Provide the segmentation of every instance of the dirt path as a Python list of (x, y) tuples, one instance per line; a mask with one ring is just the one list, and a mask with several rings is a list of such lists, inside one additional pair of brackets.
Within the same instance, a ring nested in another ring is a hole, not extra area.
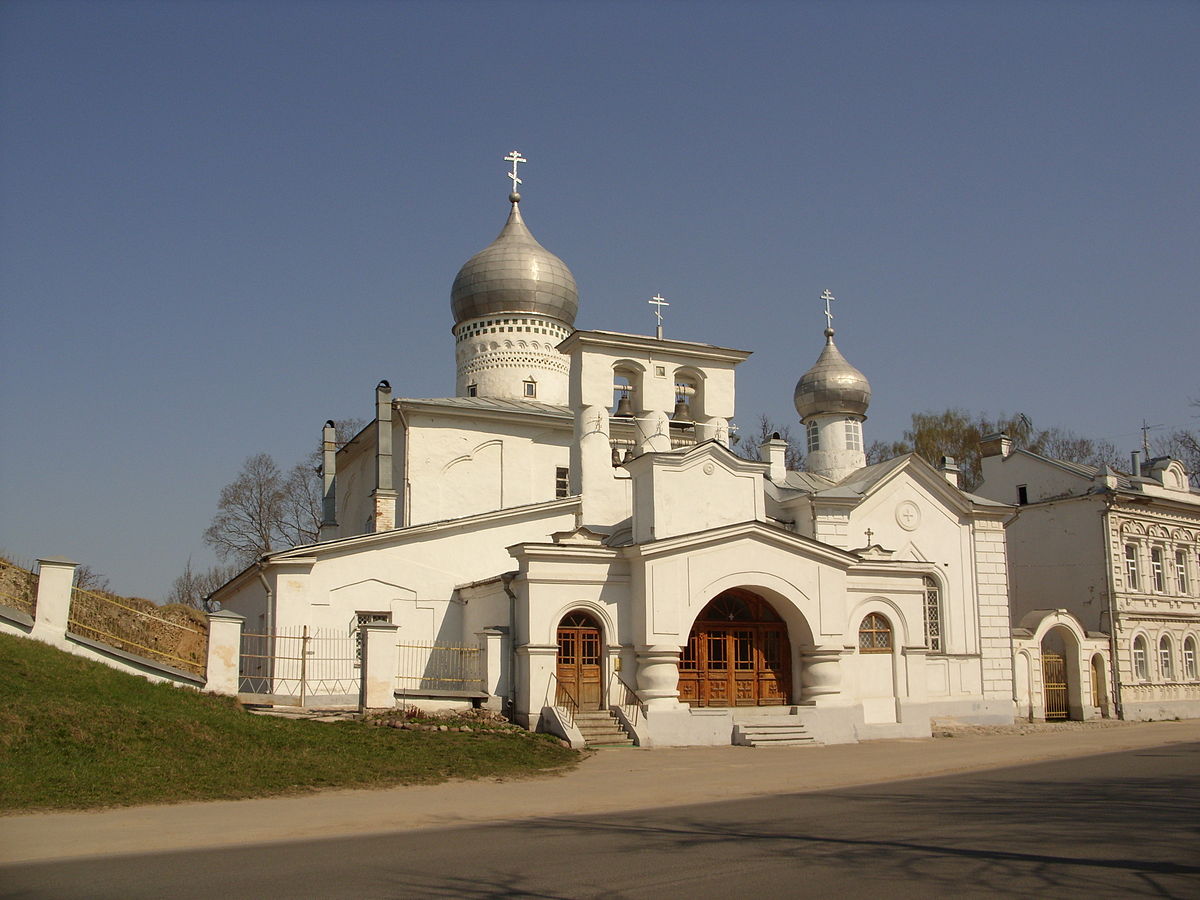
[(457, 826), (490, 821), (664, 807), (774, 794), (794, 793), (972, 770), (1006, 767), (1041, 760), (1082, 756), (1182, 742), (1200, 742), (1200, 720), (1153, 723), (1065, 723), (1057, 725), (940, 728), (933, 739), (883, 741), (827, 747), (756, 749), (737, 747), (607, 751), (593, 754), (567, 775), (497, 782), (458, 782), (440, 785), (326, 792), (289, 797), (126, 808), (93, 812), (30, 814), (0, 817), (0, 863), (285, 841)]

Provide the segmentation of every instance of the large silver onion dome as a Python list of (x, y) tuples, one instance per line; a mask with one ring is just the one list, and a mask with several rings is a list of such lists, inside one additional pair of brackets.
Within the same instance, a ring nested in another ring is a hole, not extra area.
[(810, 415), (826, 413), (865, 415), (871, 399), (871, 389), (867, 378), (846, 360), (833, 342), (833, 329), (825, 329), (826, 344), (816, 363), (801, 377), (796, 386), (794, 396), (795, 407), (802, 420)]
[(540, 245), (524, 223), (519, 210), (519, 193), (510, 195), (513, 206), (507, 222), (494, 242), (467, 261), (458, 272), (452, 287), (452, 309), (456, 325), (474, 318), (501, 313), (533, 313), (552, 317), (572, 326), (578, 311), (578, 294), (574, 277), (563, 261)]

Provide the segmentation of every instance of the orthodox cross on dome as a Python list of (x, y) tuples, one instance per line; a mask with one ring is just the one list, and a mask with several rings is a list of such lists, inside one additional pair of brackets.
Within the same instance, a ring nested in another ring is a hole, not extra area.
[(512, 162), (512, 171), (507, 175), (513, 182), (512, 191), (513, 194), (517, 194), (518, 186), (524, 182), (518, 177), (518, 164), (529, 161), (521, 155), (519, 150), (514, 150), (507, 156), (503, 160)]
[(825, 309), (824, 314), (827, 319), (827, 331), (832, 331), (832, 324), (833, 314), (830, 305), (836, 298), (832, 294), (830, 290), (826, 288), (819, 299), (825, 300)]
[(874, 532), (868, 528), (865, 533), (867, 540), (867, 546), (870, 547)]
[(647, 302), (648, 304), (656, 306), (655, 313), (657, 319), (656, 336), (660, 341), (663, 337), (663, 320), (662, 307), (671, 305), (661, 295), (657, 294)]

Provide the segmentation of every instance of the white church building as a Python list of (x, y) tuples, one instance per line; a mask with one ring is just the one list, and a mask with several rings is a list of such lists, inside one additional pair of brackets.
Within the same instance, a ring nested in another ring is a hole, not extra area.
[[(508, 219), (496, 240), (462, 265), (450, 291), (457, 373), (454, 396), (440, 399), (395, 398), (386, 380), (377, 387), (374, 421), (336, 452), (332, 426), (325, 431), (325, 518), (319, 543), (267, 555), (213, 595), (226, 609), (245, 615), (249, 631), (297, 628), (346, 634), (362, 623), (384, 623), (391, 642), (486, 647), (480, 701), (506, 709), (522, 726), (553, 730), (578, 742), (619, 730), (642, 747), (814, 740), (830, 743), (929, 734), (933, 720), (1007, 724), (1015, 717), (1004, 526), (1013, 507), (962, 492), (952, 460), (937, 470), (913, 454), (866, 466), (863, 429), (871, 393), (867, 379), (842, 356), (828, 327), (816, 362), (798, 381), (794, 399), (809, 449), (803, 472), (785, 469), (785, 442), (769, 439), (754, 462), (728, 449), (737, 368), (748, 351), (641, 335), (574, 329), (580, 299), (569, 267), (534, 240), (513, 192)], [(423, 698), (397, 687), (397, 703)], [(423, 699), (444, 701), (448, 692), (429, 689)]]

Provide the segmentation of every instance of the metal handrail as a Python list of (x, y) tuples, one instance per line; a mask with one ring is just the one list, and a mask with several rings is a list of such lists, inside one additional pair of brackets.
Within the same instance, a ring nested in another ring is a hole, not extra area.
[(566, 718), (568, 724), (574, 725), (576, 714), (579, 709), (578, 702), (558, 679), (555, 673), (550, 673), (551, 683), (554, 689), (554, 701), (551, 705), (562, 715)]
[[(614, 670), (610, 675), (609, 692), (610, 703), (619, 707), (624, 715), (631, 725), (636, 725), (640, 716), (643, 700), (639, 692), (625, 681), (619, 672)], [(613, 685), (614, 680), (625, 690), (621, 699), (613, 703)]]

